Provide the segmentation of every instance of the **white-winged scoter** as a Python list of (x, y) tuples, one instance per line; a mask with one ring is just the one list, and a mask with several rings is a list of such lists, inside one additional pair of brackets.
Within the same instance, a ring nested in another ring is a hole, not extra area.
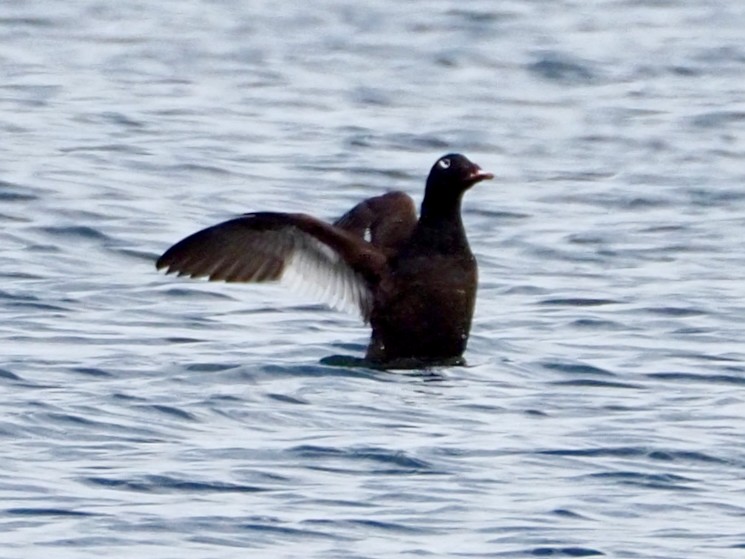
[(448, 154), (438, 159), (429, 172), (419, 220), (412, 199), (404, 192), (392, 192), (362, 201), (332, 224), (302, 213), (259, 212), (247, 214), (197, 232), (169, 248), (157, 261), (156, 267), (181, 276), (206, 277), (212, 281), (243, 282), (265, 282), (285, 278), (314, 287), (323, 300), (337, 308), (356, 309), (373, 329), (365, 360), (379, 366), (423, 366), (461, 362), (468, 341), (477, 288), (477, 265), (468, 243), (461, 218), (461, 202), (464, 192), (476, 183), (493, 177), (461, 154)]

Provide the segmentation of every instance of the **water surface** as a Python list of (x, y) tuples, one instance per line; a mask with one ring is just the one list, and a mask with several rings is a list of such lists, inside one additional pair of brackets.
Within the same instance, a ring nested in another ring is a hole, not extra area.
[[(234, 0), (148, 3), (5, 1), (0, 7), (0, 132), (0, 386), (0, 557), (28, 559), (54, 557), (396, 557), (741, 557), (745, 548), (745, 383), (742, 318), (745, 314), (745, 203), (744, 6), (734, 2), (486, 1), (243, 3)], [(395, 187), (420, 199), (426, 172), (437, 157), (449, 151), (461, 151), (498, 176), (468, 193), (463, 216), (480, 266), (479, 302), (465, 367), (397, 373), (320, 364), (326, 355), (363, 355), (368, 333), (355, 317), (338, 314), (277, 287), (208, 284), (158, 275), (152, 262), (171, 243), (200, 228), (250, 210), (305, 211), (333, 219), (360, 199)]]

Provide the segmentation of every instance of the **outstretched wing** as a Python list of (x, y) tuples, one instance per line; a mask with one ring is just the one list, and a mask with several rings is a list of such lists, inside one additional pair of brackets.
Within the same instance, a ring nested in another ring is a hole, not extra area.
[(346, 231), (306, 215), (263, 212), (246, 215), (205, 229), (182, 240), (167, 250), (157, 261), (156, 267), (181, 276), (206, 277), (212, 281), (243, 282), (260, 282), (286, 280), (292, 287), (313, 294), (336, 309), (359, 312), (365, 320), (369, 319), (372, 303), (372, 288), (385, 270), (386, 256), (369, 243)]
[(334, 225), (347, 231), (360, 238), (368, 238), (373, 246), (390, 255), (397, 253), (405, 242), (409, 240), (417, 222), (416, 208), (412, 199), (406, 193), (395, 191), (383, 195), (367, 199), (357, 205), (334, 222)]

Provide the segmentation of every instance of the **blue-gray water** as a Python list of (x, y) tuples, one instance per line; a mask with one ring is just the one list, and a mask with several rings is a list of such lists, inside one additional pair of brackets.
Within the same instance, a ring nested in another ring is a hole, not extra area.
[[(208, 0), (147, 2), (6, 0), (0, 4), (0, 546), (1, 558), (298, 558), (503, 557), (742, 558), (745, 554), (745, 44), (745, 3), (728, 1), (490, 1), (250, 2)], [(396, 187), (420, 199), (426, 173), (437, 156), (460, 150), (497, 176), (468, 193), (463, 216), (481, 269), (478, 308), (465, 367), (404, 374), (320, 365), (325, 355), (363, 355), (368, 333), (356, 318), (333, 312), (277, 287), (211, 284), (158, 275), (152, 261), (171, 243), (200, 228), (250, 210), (305, 211), (333, 219), (364, 197)]]

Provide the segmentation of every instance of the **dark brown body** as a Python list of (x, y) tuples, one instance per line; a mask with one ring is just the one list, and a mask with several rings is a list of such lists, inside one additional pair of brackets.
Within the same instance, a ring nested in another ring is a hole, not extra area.
[(477, 268), (475, 259), (469, 250), (468, 255), (437, 255), (408, 258), (393, 262), (390, 277), (383, 281), (376, 291), (370, 322), (372, 327), (372, 336), (367, 355), (368, 360), (384, 362), (406, 359), (415, 359), (427, 362), (442, 362), (461, 356), (466, 348), (475, 304), (477, 280)]

